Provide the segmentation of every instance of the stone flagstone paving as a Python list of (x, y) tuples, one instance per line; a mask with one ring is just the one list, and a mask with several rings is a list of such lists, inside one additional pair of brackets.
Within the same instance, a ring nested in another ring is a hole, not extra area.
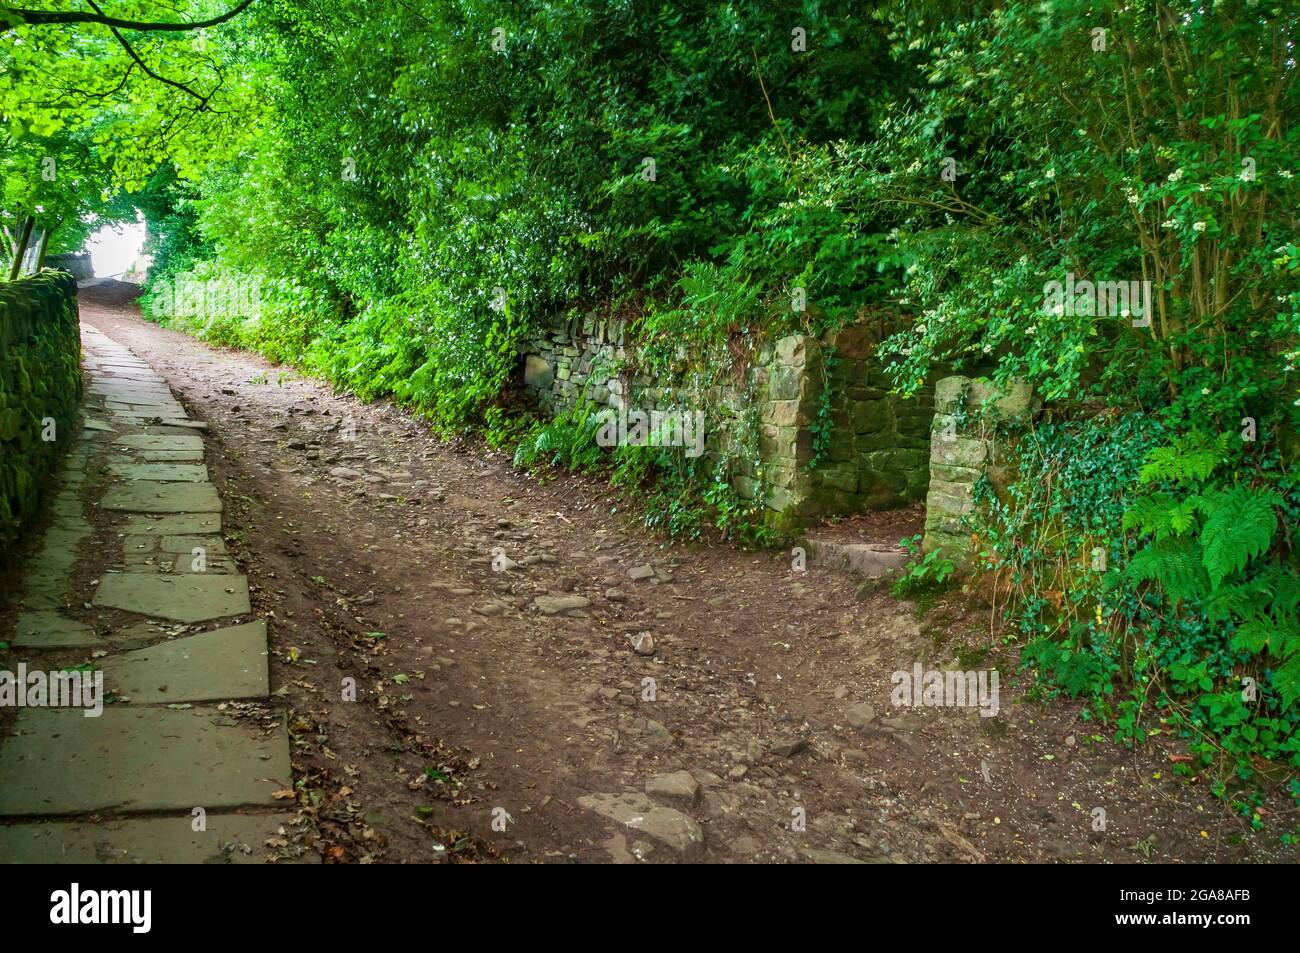
[[(203, 422), (190, 420), (165, 383), (145, 362), (89, 325), (82, 324), (83, 362), (88, 377), (84, 417), (50, 510), (54, 519), (24, 574), (24, 592), (16, 632), (0, 633), (29, 670), (56, 671), (87, 662), (102, 674), (108, 703), (97, 718), (78, 708), (22, 708), (0, 747), (0, 862), (246, 862), (268, 856), (266, 845), (292, 821), (274, 795), (292, 786), (288, 738), (282, 719), (272, 708), (233, 704), (269, 698), (266, 622), (250, 618), (249, 585), (226, 554), (221, 534), (221, 500), (204, 464)], [(112, 529), (109, 546), (94, 543), (105, 524)]]

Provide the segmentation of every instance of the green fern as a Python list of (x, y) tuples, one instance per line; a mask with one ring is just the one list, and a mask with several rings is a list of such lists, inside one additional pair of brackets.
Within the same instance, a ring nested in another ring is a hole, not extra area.
[(538, 429), (523, 440), (516, 449), (514, 463), (516, 467), (526, 468), (536, 465), (539, 461), (551, 466), (563, 466), (576, 471), (588, 471), (600, 466), (602, 455), (595, 436), (602, 419), (591, 412), (589, 407), (583, 406), (573, 411), (558, 416)]
[(1203, 564), (1209, 576), (1212, 588), (1217, 589), (1227, 575), (1243, 570), (1250, 561), (1268, 550), (1277, 528), (1275, 508), (1282, 505), (1282, 498), (1272, 490), (1238, 486), (1203, 495), (1196, 506), (1206, 516), (1200, 535)]
[(1208, 577), (1200, 559), (1199, 547), (1191, 537), (1157, 541), (1136, 553), (1125, 569), (1124, 575), (1133, 583), (1157, 582), (1175, 604), (1199, 598), (1210, 589)]
[(1198, 430), (1175, 440), (1172, 445), (1152, 449), (1139, 473), (1140, 483), (1169, 482), (1184, 486), (1206, 480), (1227, 458), (1228, 434), (1221, 434), (1212, 439)]
[(1238, 626), (1230, 641), (1233, 648), (1255, 654), (1263, 652), (1266, 648), (1277, 653), (1286, 641), (1286, 635), (1273, 620), (1265, 616), (1257, 616)]
[(1184, 534), (1195, 524), (1195, 516), (1199, 497), (1192, 497), (1179, 502), (1172, 493), (1159, 492), (1137, 499), (1123, 517), (1123, 529), (1128, 530), (1136, 529), (1141, 535), (1153, 535), (1157, 541)]
[(1171, 525), (1171, 511), (1175, 504), (1173, 495), (1164, 491), (1136, 499), (1123, 516), (1122, 526), (1125, 531), (1136, 530), (1143, 535), (1153, 535), (1158, 539), (1166, 538), (1170, 533)]
[[(1295, 652), (1286, 662), (1273, 672), (1272, 682), (1275, 689), (1279, 694), (1284, 705), (1291, 706), (1300, 696), (1300, 652)], [(1298, 640), (1292, 639), (1293, 644)]]
[(1267, 602), (1267, 613), (1288, 627), (1293, 634), (1300, 638), (1300, 572), (1288, 564), (1273, 564), (1266, 567), (1255, 579), (1267, 597), (1260, 602)]
[(1269, 603), (1269, 594), (1260, 576), (1241, 583), (1223, 585), (1208, 594), (1202, 606), (1209, 621), (1219, 623), (1228, 623), (1251, 619), (1260, 614)]

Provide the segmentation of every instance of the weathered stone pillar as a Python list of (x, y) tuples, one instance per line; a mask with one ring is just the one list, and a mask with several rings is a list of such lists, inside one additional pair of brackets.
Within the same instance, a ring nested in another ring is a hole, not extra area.
[(970, 569), (974, 553), (972, 535), (963, 520), (974, 508), (974, 487), (986, 474), (996, 490), (1006, 486), (1004, 450), (997, 442), (997, 430), (1002, 424), (1019, 419), (1027, 420), (1038, 407), (1028, 383), (1018, 380), (999, 390), (989, 379), (952, 376), (938, 380), (935, 390), (935, 414), (932, 425), (929, 487), (923, 548), (926, 553), (938, 550), (960, 568)]
[(766, 379), (756, 395), (761, 399), (759, 447), (763, 471), (756, 476), (764, 484), (770, 524), (781, 529), (796, 525), (807, 509), (811, 485), (807, 465), (811, 458), (811, 434), (809, 427), (815, 413), (820, 373), (821, 345), (815, 338), (804, 335), (791, 335), (777, 341), (770, 354), (761, 354), (759, 374)]

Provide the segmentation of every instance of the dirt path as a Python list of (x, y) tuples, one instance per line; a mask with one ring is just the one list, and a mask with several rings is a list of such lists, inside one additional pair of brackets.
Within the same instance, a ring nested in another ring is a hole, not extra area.
[[(223, 352), (144, 322), (116, 285), (83, 290), (82, 316), (152, 364), (194, 418), (209, 422), (209, 470), (226, 503), (225, 542), (250, 584), (254, 611), (269, 621), (272, 700), (286, 707), (299, 802), (326, 860), (424, 862), (446, 858), (513, 861), (1041, 861), (1295, 861), (1270, 834), (1255, 836), (1205, 790), (1173, 776), (1174, 742), (1134, 754), (1101, 739), (1073, 705), (1024, 702), (1011, 657), (988, 634), (988, 614), (941, 602), (922, 620), (914, 606), (878, 592), (859, 598), (854, 577), (814, 566), (799, 574), (781, 553), (744, 553), (728, 547), (668, 547), (626, 519), (605, 487), (572, 477), (546, 483), (513, 470), (506, 455), (441, 443), (405, 414), (385, 404), (364, 405), (247, 354)], [(974, 709), (896, 708), (889, 703), (891, 672), (944, 667), (957, 658), (1002, 670), (999, 714), (985, 719)], [(652, 635), (653, 655), (637, 654), (630, 639)], [(1105, 810), (1105, 830), (1095, 829), (1095, 808)], [(343, 699), (354, 678), (356, 702)]]

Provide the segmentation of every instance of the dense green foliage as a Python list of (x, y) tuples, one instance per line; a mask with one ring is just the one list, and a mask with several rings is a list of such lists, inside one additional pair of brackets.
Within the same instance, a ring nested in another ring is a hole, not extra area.
[[(240, 57), (265, 99), (254, 140), (232, 161), (211, 163), (184, 199), (221, 272), (265, 277), (265, 318), (205, 331), (296, 361), (366, 395), (394, 394), (452, 425), (474, 419), (497, 397), (514, 367), (516, 346), (533, 323), (570, 304), (630, 301), (647, 342), (663, 340), (667, 357), (689, 343), (702, 364), (729, 334), (771, 318), (794, 320), (786, 289), (802, 282), (819, 312), (852, 313), (877, 266), (870, 247), (854, 243), (842, 212), (804, 192), (817, 170), (790, 151), (792, 143), (818, 154), (833, 137), (864, 138), (888, 89), (885, 38), (841, 1), (811, 12), (792, 5), (762, 10), (694, 3), (663, 5), (464, 2), (254, 6), (221, 40), (225, 61)], [(814, 38), (815, 56), (790, 49), (795, 25)], [(160, 244), (182, 222), (154, 220)], [(505, 307), (492, 307), (500, 288)]]
[[(1291, 55), (1298, 25), (1295, 9), (1241, 3), (1204, 8), (1145, 2), (1114, 8), (1082, 2), (1011, 4), (946, 22), (914, 4), (895, 23), (896, 51), (915, 50), (930, 86), (890, 114), (882, 136), (845, 156), (865, 206), (909, 209), (895, 237), (913, 263), (902, 295), (919, 312), (917, 321), (893, 342), (899, 382), (915, 386), (934, 361), (996, 356), (999, 377), (1026, 377), (1064, 415), (1104, 416), (1044, 427), (1020, 439), (1021, 479), (1003, 501), (987, 494), (989, 567), (1011, 584), (1011, 610), (1034, 638), (1024, 659), (1071, 693), (1094, 696), (1128, 736), (1141, 736), (1145, 704), (1168, 709), (1208, 764), (1219, 751), (1245, 776), (1255, 753), (1300, 764), (1293, 712), (1300, 676), (1296, 523), (1296, 435), (1300, 414), (1294, 366), (1300, 317), (1297, 289), (1298, 95)], [(1149, 313), (1048, 306), (1047, 284), (1072, 274), (1079, 281), (1150, 281)], [(1105, 699), (1129, 686), (1134, 700), (1114, 710)], [(1110, 558), (1106, 571), (1092, 572), (1095, 549)], [(938, 172), (951, 157), (958, 175), (949, 182)]]
[[(1294, 60), (1300, 10), (1277, 2), (974, 2), (670, 3), (440, 0), (259, 0), (235, 20), (200, 34), (132, 35), (154, 72), (187, 79), (189, 92), (144, 77), (106, 30), (20, 27), (0, 44), (0, 135), (15, 143), (0, 167), (6, 226), (39, 201), (89, 211), (91, 171), (99, 167), (146, 212), (155, 261), (147, 305), (159, 319), (302, 366), (366, 397), (394, 396), (446, 427), (509, 428), (519, 343), (552, 314), (574, 308), (626, 316), (652, 367), (677, 371), (703, 391), (773, 336), (797, 329), (821, 333), (881, 307), (902, 316), (885, 352), (899, 390), (910, 393), (947, 365), (1028, 380), (1049, 405), (1048, 418), (1003, 438), (1015, 450), (1009, 490), (985, 490), (976, 524), (999, 608), (1026, 640), (1023, 662), (1051, 689), (1082, 697), (1126, 739), (1141, 740), (1158, 716), (1189, 738), (1202, 765), (1252, 775), (1258, 757), (1300, 765), (1294, 720), (1300, 684), (1297, 553), (1300, 314), (1300, 100)], [(604, 455), (593, 446), (594, 421), (580, 412), (528, 431), (517, 462), (587, 470), (612, 461), (617, 482), (655, 494), (647, 510), (669, 531), (692, 538), (710, 524), (737, 538), (754, 536), (753, 514), (737, 504), (727, 468), (635, 447)], [(29, 182), (32, 159), (53, 148), (83, 174), (62, 193)], [(240, 289), (217, 306), (177, 313), (178, 281)], [(1051, 299), (1050, 284), (1108, 283), (1112, 294)], [(946, 574), (937, 557), (914, 570), (918, 584)], [(1117, 297), (1119, 286), (1149, 288), (1148, 306)], [(827, 415), (812, 424), (818, 454), (829, 439)], [(121, 5), (167, 18), (163, 4)]]

